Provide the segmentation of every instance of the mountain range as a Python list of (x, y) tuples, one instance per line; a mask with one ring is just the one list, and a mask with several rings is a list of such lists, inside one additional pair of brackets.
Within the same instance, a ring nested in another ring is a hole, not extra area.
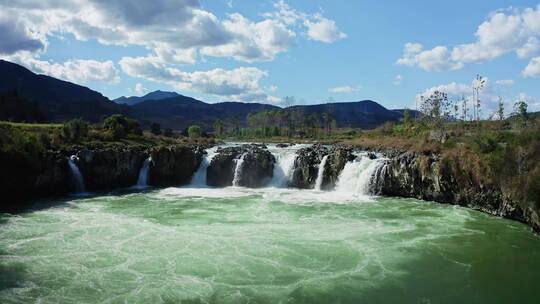
[[(321, 116), (326, 112), (331, 112), (339, 127), (347, 127), (372, 129), (388, 121), (397, 121), (403, 117), (401, 110), (390, 110), (374, 101), (342, 102), (311, 105), (299, 105), (286, 108), (266, 104), (233, 102), (208, 103), (173, 92), (155, 91), (140, 97), (121, 97), (112, 101), (100, 93), (85, 87), (48, 76), (36, 74), (17, 64), (0, 59), (0, 120), (24, 121), (62, 122), (77, 117), (82, 117), (92, 122), (98, 122), (103, 116), (117, 113), (126, 115), (139, 119), (145, 129), (153, 122), (160, 123), (163, 128), (182, 129), (194, 124), (198, 124), (209, 130), (217, 119), (226, 120), (232, 118), (239, 122), (241, 126), (246, 124), (246, 116), (250, 113), (254, 114), (261, 111), (283, 109), (287, 111), (299, 111), (307, 115), (315, 114)], [(33, 114), (26, 113), (31, 110)]]

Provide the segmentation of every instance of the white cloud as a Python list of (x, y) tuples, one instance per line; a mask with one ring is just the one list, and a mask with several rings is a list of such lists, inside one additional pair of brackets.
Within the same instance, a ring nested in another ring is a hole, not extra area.
[(531, 60), (522, 73), (523, 77), (535, 77), (540, 78), (540, 57), (538, 57), (531, 59)]
[(446, 47), (438, 46), (431, 50), (423, 50), (423, 46), (421, 44), (413, 43), (407, 43), (404, 48), (404, 52), (403, 57), (398, 60), (397, 64), (409, 66), (416, 66), (430, 72), (437, 72), (460, 69), (463, 67), (463, 63), (451, 62), (451, 53)]
[(514, 104), (519, 101), (523, 101), (527, 103), (528, 105), (528, 110), (529, 112), (534, 111), (540, 111), (540, 98), (530, 96), (527, 94), (522, 92), (518, 94), (517, 94), (515, 98), (513, 100), (513, 104)]
[[(111, 1), (95, 0), (16, 0), (0, 2), (0, 29), (6, 28), (0, 34), (0, 43), (0, 52), (12, 54), (17, 51), (22, 50), (38, 52), (46, 47), (47, 41), (46, 37), (51, 35), (71, 33), (79, 40), (95, 39), (103, 44), (128, 46), (132, 45), (143, 46), (149, 50), (148, 57), (156, 57), (166, 64), (195, 64), (200, 53), (207, 56), (226, 57), (248, 62), (273, 60), (278, 53), (283, 52), (295, 45), (296, 32), (305, 29), (313, 33), (310, 38), (329, 43), (345, 36), (338, 31), (335, 22), (318, 14), (312, 15), (301, 13), (291, 8), (282, 0), (275, 2), (275, 12), (263, 14), (261, 21), (252, 21), (238, 13), (233, 13), (222, 19), (203, 9), (198, 0)], [(311, 20), (309, 24), (302, 26), (304, 20)]]
[(263, 61), (272, 61), (278, 53), (285, 51), (295, 45), (295, 40), (296, 34), (282, 23), (276, 20), (268, 19), (256, 23), (252, 22), (240, 14), (230, 14), (228, 20), (223, 21), (223, 26), (229, 31), (235, 33), (232, 39), (227, 43), (214, 46), (203, 47), (200, 54), (217, 57), (230, 57), (239, 60), (248, 62)]
[(29, 54), (27, 53), (23, 55), (19, 54), (5, 57), (7, 58), (5, 59), (18, 63), (39, 74), (43, 74), (64, 80), (76, 83), (101, 82), (110, 83), (116, 83), (120, 81), (119, 72), (114, 63), (110, 60), (106, 61), (86, 60), (79, 59), (71, 60), (61, 63), (52, 63), (48, 61), (40, 60), (34, 58)]
[(327, 43), (332, 43), (340, 39), (348, 37), (346, 34), (339, 31), (335, 21), (327, 19), (319, 15), (316, 14), (315, 21), (305, 20), (304, 24), (308, 29), (308, 35), (310, 39)]
[(538, 37), (540, 33), (540, 4), (535, 8), (528, 8), (524, 10), (506, 10), (493, 13), (478, 28), (475, 34), (476, 42), (457, 45), (450, 49), (446, 46), (437, 46), (428, 51), (423, 51), (421, 45), (416, 43), (407, 43), (403, 56), (396, 62), (399, 64), (419, 67), (427, 71), (444, 71), (462, 68), (465, 63), (490, 61), (514, 51), (519, 58), (528, 58), (540, 55), (540, 44)]
[(401, 84), (404, 79), (404, 77), (402, 75), (398, 74), (397, 76), (396, 74), (393, 84), (397, 86), (401, 85)]
[(124, 72), (133, 77), (138, 77), (157, 82), (165, 83), (179, 90), (190, 91), (200, 93), (209, 94), (221, 97), (225, 97), (235, 101), (276, 103), (281, 101), (277, 98), (269, 95), (261, 88), (260, 81), (263, 77), (267, 76), (267, 72), (258, 69), (253, 67), (243, 67), (231, 70), (217, 69), (207, 71), (185, 72), (175, 68), (170, 68), (163, 65), (156, 58), (146, 57), (141, 57), (135, 58), (129, 57), (125, 57), (120, 60), (120, 64)]
[(497, 80), (496, 83), (497, 85), (506, 86), (513, 86), (514, 84), (514, 80), (508, 79), (510, 80)]
[(347, 86), (343, 86), (341, 87), (337, 87), (328, 89), (329, 92), (336, 93), (350, 93), (355, 92), (360, 90), (362, 88), (359, 86), (355, 87)]
[(22, 51), (31, 52), (40, 52), (45, 48), (46, 42), (44, 41), (44, 37), (32, 32), (26, 21), (18, 19), (0, 10), (0, 54), (9, 55)]
[(147, 93), (148, 91), (149, 90), (145, 88), (141, 83), (137, 83), (135, 86), (135, 92), (140, 95), (143, 95)]

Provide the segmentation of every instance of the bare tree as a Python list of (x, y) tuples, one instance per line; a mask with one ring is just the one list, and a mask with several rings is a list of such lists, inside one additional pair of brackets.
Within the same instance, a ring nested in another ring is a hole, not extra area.
[(475, 79), (473, 81), (473, 97), (472, 95), (473, 101), (473, 108), (474, 120), (479, 123), (480, 118), (481, 106), (481, 102), (480, 95), (485, 86), (486, 82), (486, 79), (479, 75), (477, 75)]

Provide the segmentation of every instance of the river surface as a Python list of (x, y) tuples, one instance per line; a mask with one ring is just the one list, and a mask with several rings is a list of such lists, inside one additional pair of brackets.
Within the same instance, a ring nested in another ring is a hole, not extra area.
[[(0, 303), (540, 303), (540, 238), (522, 224), (459, 207), (409, 199), (371, 197), (359, 191), (354, 195), (346, 191), (359, 185), (348, 178), (341, 181), (336, 191), (299, 190), (282, 188), (276, 180), (273, 187), (258, 189), (234, 187), (215, 189), (196, 184), (202, 178), (197, 175), (192, 186), (178, 188), (126, 190), (36, 203), (30, 211), (16, 214), (0, 213)], [(290, 161), (284, 154), (280, 164), (286, 177)], [(360, 161), (355, 166), (365, 168), (371, 165)], [(362, 178), (349, 165), (346, 169)]]

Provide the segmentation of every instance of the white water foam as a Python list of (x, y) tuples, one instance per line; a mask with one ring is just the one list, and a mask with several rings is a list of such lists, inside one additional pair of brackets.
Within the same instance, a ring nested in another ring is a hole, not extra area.
[(357, 154), (357, 158), (351, 162), (348, 162), (339, 176), (335, 191), (339, 193), (350, 195), (352, 197), (368, 199), (371, 195), (369, 192), (369, 186), (378, 167), (384, 165), (384, 160), (380, 159), (371, 159), (364, 154)]
[(143, 163), (143, 165), (140, 170), (136, 187), (141, 188), (148, 187), (148, 180), (149, 170), (150, 164), (152, 160), (151, 157), (148, 157)]
[(83, 177), (76, 163), (79, 159), (76, 155), (72, 155), (72, 156), (68, 158), (68, 164), (73, 177), (75, 182), (76, 192), (77, 193), (84, 193), (85, 191), (85, 186)]
[(318, 174), (315, 185), (315, 190), (321, 190), (321, 188), (324, 176), (325, 167), (327, 162), (328, 156), (329, 155), (325, 155), (322, 159), (318, 169)]
[(192, 179), (191, 184), (190, 186), (203, 187), (207, 187), (207, 170), (214, 156), (216, 155), (217, 147), (214, 147), (205, 151), (208, 153), (204, 155), (201, 163), (198, 169), (194, 175)]
[(232, 183), (234, 187), (238, 187), (239, 185), (242, 174), (242, 172), (244, 161), (245, 156), (246, 158), (247, 153), (244, 153), (239, 159), (235, 160), (236, 162), (236, 166), (235, 168), (233, 181)]

